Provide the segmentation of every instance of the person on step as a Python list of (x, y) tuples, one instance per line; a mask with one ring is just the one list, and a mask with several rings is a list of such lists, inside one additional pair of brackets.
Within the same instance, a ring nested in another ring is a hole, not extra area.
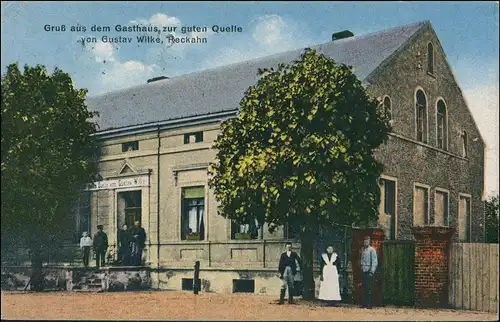
[(93, 239), (93, 245), (94, 251), (96, 255), (96, 267), (99, 268), (103, 266), (105, 266), (105, 256), (107, 251), (108, 245), (108, 239), (107, 234), (103, 232), (103, 226), (101, 225), (97, 225), (98, 230)]
[(131, 259), (132, 245), (133, 239), (132, 234), (128, 229), (127, 225), (125, 223), (122, 227), (122, 229), (118, 231), (119, 251), (119, 261), (121, 265), (126, 266), (130, 266), (131, 264)]
[(370, 244), (370, 237), (366, 236), (364, 239), (364, 246), (361, 252), (361, 259), (360, 263), (363, 274), (363, 283), (364, 299), (363, 303), (361, 307), (371, 309), (372, 307), (372, 290), (374, 278), (378, 263), (377, 253), (375, 249)]
[(294, 283), (294, 279), (297, 269), (297, 265), (302, 266), (300, 258), (297, 253), (291, 250), (292, 245), (289, 241), (285, 245), (286, 251), (280, 255), (279, 268), (278, 268), (280, 275), (280, 279), (282, 279), (282, 284), (280, 292), (280, 296), (279, 305), (284, 304), (284, 300), (286, 291), (288, 288), (288, 303), (293, 305)]
[(340, 260), (338, 254), (334, 250), (333, 246), (328, 246), (325, 253), (322, 254), (321, 268), (320, 285), (319, 294), (318, 298), (324, 301), (328, 301), (330, 305), (334, 305), (335, 301), (341, 301), (340, 289), (339, 282)]
[(83, 262), (85, 267), (88, 267), (89, 263), (90, 254), (90, 250), (92, 245), (92, 239), (89, 237), (87, 232), (83, 232), (82, 236), (80, 240), (80, 248), (83, 252)]
[(132, 254), (133, 262), (134, 266), (140, 266), (142, 263), (142, 253), (145, 246), (146, 237), (146, 233), (144, 228), (142, 228), (139, 221), (135, 221), (134, 226), (132, 230), (133, 241), (132, 246)]

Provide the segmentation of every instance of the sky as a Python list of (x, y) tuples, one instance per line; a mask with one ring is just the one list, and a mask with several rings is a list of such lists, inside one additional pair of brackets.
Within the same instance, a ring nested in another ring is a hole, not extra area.
[[(382, 2), (139, 2), (130, 1), (110, 2), (42, 2), (2, 1), (1, 14), (1, 54), (2, 76), (7, 65), (15, 61), (22, 65), (45, 65), (50, 72), (57, 66), (71, 75), (76, 87), (88, 89), (91, 96), (145, 83), (147, 79), (163, 75), (172, 77), (294, 49), (302, 48), (330, 41), (332, 33), (348, 29), (356, 35), (364, 34), (425, 20), (430, 21), (440, 40), (449, 62), (487, 145), (486, 176), (486, 192), (491, 195), (499, 192), (498, 151), (499, 91), (499, 2), (410, 2), (404, 1)], [(116, 26), (131, 26), (135, 24), (176, 27), (175, 32), (159, 33), (161, 43), (138, 43), (136, 36), (144, 33), (116, 31)], [(186, 37), (206, 38), (206, 43), (173, 43), (166, 38), (168, 34), (179, 39)], [(102, 42), (102, 36), (112, 37), (133, 38), (131, 43)], [(207, 32), (191, 30), (182, 33), (181, 27), (207, 27)], [(91, 31), (92, 25), (111, 28), (109, 32)], [(95, 37), (97, 42), (81, 41), (82, 37)], [(219, 30), (211, 28), (218, 25)], [(59, 31), (65, 25), (65, 31)]]

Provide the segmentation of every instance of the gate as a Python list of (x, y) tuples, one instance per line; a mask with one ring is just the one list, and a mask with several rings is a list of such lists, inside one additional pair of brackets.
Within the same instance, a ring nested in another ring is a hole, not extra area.
[(383, 251), (384, 255), (383, 262), (383, 303), (386, 305), (392, 305), (413, 306), (415, 302), (415, 258), (414, 256), (415, 246), (413, 241), (384, 241), (383, 246)]
[(341, 271), (338, 272), (340, 277), (339, 284), (343, 303), (344, 302), (348, 301), (349, 291), (349, 287), (348, 283), (349, 275), (348, 268), (351, 256), (352, 227), (340, 226), (336, 225), (331, 227), (321, 227), (318, 232), (316, 242), (316, 254), (314, 266), (319, 270), (320, 264), (323, 260), (321, 256), (326, 250), (327, 246), (333, 246), (337, 252), (341, 265)]

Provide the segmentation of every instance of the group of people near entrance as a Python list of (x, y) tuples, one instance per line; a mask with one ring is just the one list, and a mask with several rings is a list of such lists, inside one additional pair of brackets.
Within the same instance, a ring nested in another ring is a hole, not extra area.
[[(333, 305), (337, 302), (341, 301), (341, 297), (339, 281), (340, 261), (339, 257), (332, 246), (328, 246), (325, 253), (322, 254), (319, 293), (318, 299), (325, 301), (331, 305)], [(285, 252), (281, 255), (278, 268), (282, 282), (279, 304), (284, 304), (286, 292), (288, 288), (288, 303), (293, 305), (293, 292), (295, 275), (297, 271), (297, 265), (302, 267), (300, 258), (296, 252), (292, 251), (292, 243), (287, 243)], [(374, 277), (378, 262), (376, 250), (370, 244), (370, 238), (365, 236), (359, 264), (363, 274), (363, 283), (364, 299), (362, 307), (372, 309), (372, 289)]]
[[(123, 225), (121, 230), (118, 231), (118, 263), (124, 266), (140, 266), (142, 263), (142, 253), (145, 246), (146, 236), (145, 230), (140, 225), (140, 221), (135, 221), (133, 229), (128, 229), (127, 225)], [(90, 252), (92, 247), (94, 251), (97, 269), (105, 265), (105, 259), (108, 247), (108, 239), (107, 235), (103, 230), (103, 225), (97, 225), (97, 231), (93, 238), (89, 237), (87, 232), (83, 232), (80, 242), (80, 247), (83, 252), (83, 262), (85, 267), (89, 267)]]

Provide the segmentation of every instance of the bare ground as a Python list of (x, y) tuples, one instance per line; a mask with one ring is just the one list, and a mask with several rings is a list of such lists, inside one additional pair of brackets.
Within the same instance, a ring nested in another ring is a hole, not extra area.
[(498, 315), (489, 313), (453, 310), (436, 310), (384, 307), (386, 308), (363, 309), (352, 306), (327, 307), (298, 300), (296, 305), (277, 305), (276, 298), (268, 296), (232, 294), (228, 295), (209, 293), (202, 293), (195, 295), (189, 292), (180, 292), (166, 291), (159, 292), (84, 293), (60, 292), (34, 293), (2, 292), (2, 319), (42, 319), (55, 320), (59, 319), (72, 320), (84, 319), (91, 320), (267, 320), (280, 320), (284, 321), (297, 320), (346, 320), (413, 321), (417, 320), (450, 321), (474, 321), (497, 320)]

